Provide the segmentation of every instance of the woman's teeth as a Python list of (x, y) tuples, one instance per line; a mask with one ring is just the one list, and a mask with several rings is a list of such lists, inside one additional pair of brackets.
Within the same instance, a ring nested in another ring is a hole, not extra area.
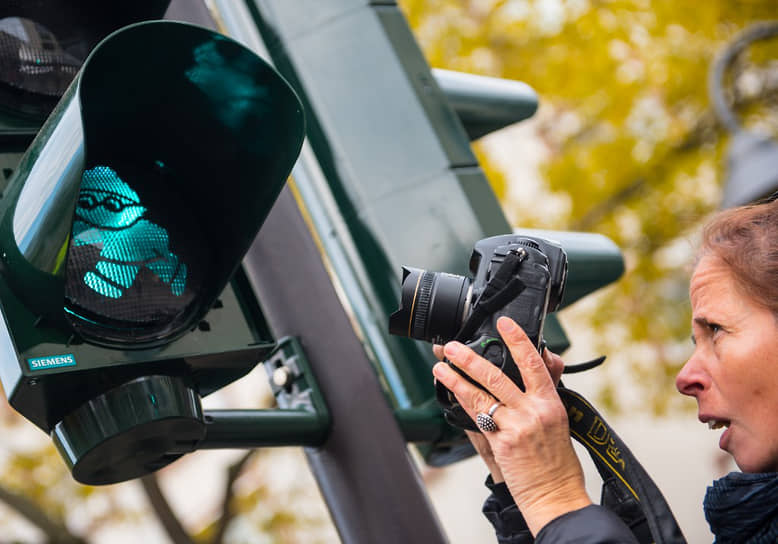
[(719, 429), (723, 427), (728, 427), (729, 423), (725, 421), (713, 420), (709, 421), (708, 422), (709, 429), (716, 430), (714, 429)]

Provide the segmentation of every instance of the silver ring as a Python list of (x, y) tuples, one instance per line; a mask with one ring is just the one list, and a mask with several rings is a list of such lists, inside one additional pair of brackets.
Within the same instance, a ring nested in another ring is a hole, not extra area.
[(498, 427), (492, 417), (494, 413), (502, 404), (501, 402), (496, 402), (489, 408), (488, 413), (479, 412), (476, 417), (476, 424), (479, 429), (484, 432), (494, 432), (498, 430)]

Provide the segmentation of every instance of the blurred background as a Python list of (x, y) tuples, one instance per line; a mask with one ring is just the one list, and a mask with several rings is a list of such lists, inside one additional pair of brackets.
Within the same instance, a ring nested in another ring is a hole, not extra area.
[[(608, 358), (602, 368), (566, 379), (567, 385), (588, 397), (606, 416), (664, 492), (690, 542), (708, 542), (712, 539), (700, 509), (706, 485), (735, 467), (717, 448), (718, 434), (696, 421), (696, 403), (675, 393), (674, 376), (691, 352), (688, 278), (699, 225), (721, 205), (733, 168), (731, 122), (720, 117), (710, 96), (709, 74), (717, 56), (755, 24), (778, 17), (774, 0), (707, 1), (703, 2), (561, 0), (398, 0), (430, 66), (524, 81), (537, 91), (541, 103), (535, 117), (475, 141), (474, 150), (513, 227), (592, 231), (609, 237), (623, 250), (627, 272), (617, 283), (563, 311), (559, 317), (573, 345), (563, 356), (572, 363), (606, 354)], [(98, 488), (75, 483), (47, 436), (14, 413), (3, 400), (0, 406), (0, 542), (145, 542), (323, 543), (339, 540), (300, 448), (198, 452), (142, 480)], [(740, 128), (774, 141), (778, 135), (778, 39), (765, 38), (750, 43), (731, 59), (717, 84)], [(443, 468), (417, 467), (451, 543), (492, 542), (492, 529), (480, 514), (486, 470), (477, 458)], [(273, 400), (263, 375), (252, 375), (206, 399), (208, 408), (237, 403), (250, 407), (268, 407)], [(599, 479), (587, 464), (587, 482), (593, 497), (599, 497)]]

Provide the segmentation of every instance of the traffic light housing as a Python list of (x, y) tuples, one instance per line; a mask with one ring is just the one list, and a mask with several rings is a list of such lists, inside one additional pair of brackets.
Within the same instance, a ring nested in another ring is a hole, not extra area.
[(77, 480), (98, 485), (131, 478), (153, 471), (196, 447), (207, 429), (199, 398), (246, 374), (276, 346), (260, 319), (256, 300), (230, 282), (287, 178), (302, 145), (304, 125), (302, 108), (293, 90), (271, 66), (237, 42), (199, 26), (165, 21), (133, 24), (110, 35), (93, 50), (8, 181), (0, 207), (0, 297), (4, 318), (0, 324), (0, 379), (11, 406), (52, 436)]

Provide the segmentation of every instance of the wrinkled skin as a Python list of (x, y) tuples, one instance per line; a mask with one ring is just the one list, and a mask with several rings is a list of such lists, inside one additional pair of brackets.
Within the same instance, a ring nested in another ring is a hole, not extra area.
[(695, 269), (690, 286), (690, 295), (692, 307), (692, 328), (695, 347), (693, 354), (677, 376), (676, 385), (681, 393), (696, 398), (698, 405), (698, 417), (702, 423), (719, 422), (729, 426), (722, 434), (719, 444), (722, 449), (730, 453), (741, 470), (745, 472), (778, 472), (778, 316), (745, 294), (735, 281), (728, 267), (713, 254), (702, 256)]
[[(500, 469), (496, 462), (488, 441), (482, 433), (466, 430), (466, 434), (479, 455), (485, 463), (492, 477), (493, 482), (498, 483), (504, 482), (504, 478)], [(542, 355), (554, 383), (558, 384), (564, 369), (564, 361), (557, 355), (546, 348)], [(445, 358), (444, 346), (436, 344), (433, 348), (433, 353), (440, 362)]]
[(524, 393), (499, 369), (459, 342), (449, 342), (444, 346), (444, 355), (449, 361), (485, 387), (485, 391), (471, 384), (445, 363), (437, 363), (432, 370), (435, 377), (453, 393), (473, 420), (478, 412), (487, 412), (498, 397), (504, 403), (492, 416), (499, 430), (474, 437), (475, 445), (489, 466), (492, 458), (534, 536), (551, 520), (563, 514), (592, 504), (585, 490), (582, 469), (571, 442), (566, 411), (556, 391), (555, 383), (559, 378), (563, 366), (559, 358), (551, 354), (544, 360), (518, 325), (511, 318), (501, 317), (497, 323), (497, 328), (519, 369), (526, 387)]

